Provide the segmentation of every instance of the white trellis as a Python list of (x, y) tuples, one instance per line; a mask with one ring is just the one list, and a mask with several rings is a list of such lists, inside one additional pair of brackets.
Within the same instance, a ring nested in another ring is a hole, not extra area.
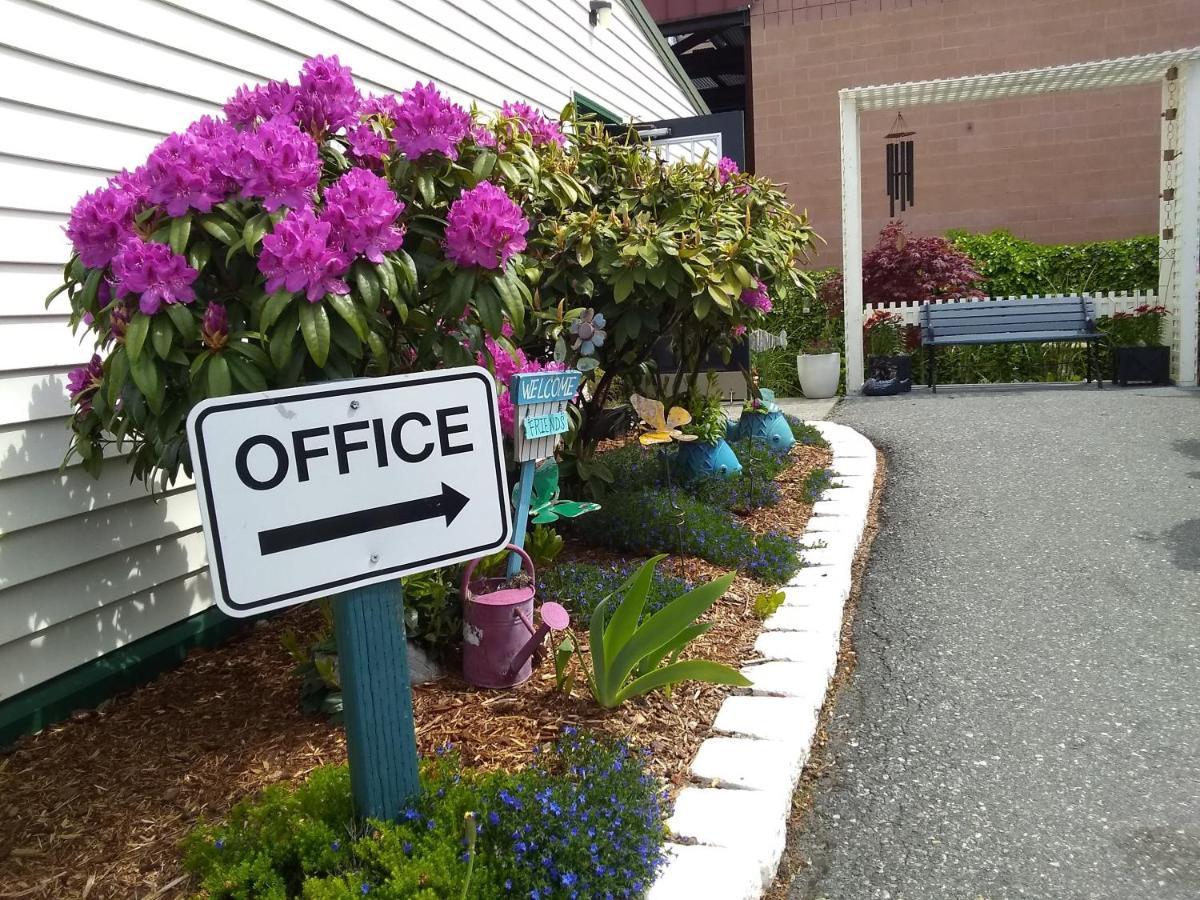
[(1163, 119), (1160, 188), (1160, 271), (1157, 297), (1172, 312), (1167, 321), (1174, 381), (1183, 386), (1197, 385), (1199, 264), (1200, 254), (1200, 47), (1153, 54), (1018, 71), (840, 90), (844, 304), (846, 340), (847, 390), (860, 391), (863, 381), (862, 211), (859, 118), (860, 111), (898, 109), (924, 105), (982, 101), (1161, 82)]

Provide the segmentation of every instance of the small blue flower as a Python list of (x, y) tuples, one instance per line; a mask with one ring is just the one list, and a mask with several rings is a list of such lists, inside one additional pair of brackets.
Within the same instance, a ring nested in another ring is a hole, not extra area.
[(360, 892), (363, 896), (370, 892), (371, 888), (370, 884), (367, 882), (363, 882), (360, 887)]
[(214, 845), (215, 849), (220, 850), (224, 848), (225, 844), (225, 840), (223, 838), (219, 838), (214, 841)]
[(339, 841), (336, 840), (331, 843), (330, 847), (335, 853), (341, 850), (341, 846)]

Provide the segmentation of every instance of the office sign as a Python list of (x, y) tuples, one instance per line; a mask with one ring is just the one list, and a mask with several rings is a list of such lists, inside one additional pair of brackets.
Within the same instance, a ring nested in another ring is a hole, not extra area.
[(493, 378), (484, 368), (467, 367), (422, 373), (327, 383), (203, 401), (189, 415), (188, 432), (217, 603), (230, 616), (247, 616), (491, 553), (508, 543), (512, 526)]

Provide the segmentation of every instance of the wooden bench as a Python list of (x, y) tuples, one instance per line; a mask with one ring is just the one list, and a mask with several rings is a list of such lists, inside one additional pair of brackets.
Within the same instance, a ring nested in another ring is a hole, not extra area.
[(1096, 330), (1094, 308), (1089, 298), (1073, 296), (1018, 300), (995, 300), (989, 299), (946, 303), (928, 302), (921, 304), (919, 312), (922, 345), (925, 350), (928, 386), (936, 392), (936, 348), (943, 346), (974, 345), (1027, 342), (1085, 342), (1088, 346), (1088, 383), (1095, 374), (1098, 389), (1103, 386), (1096, 343), (1103, 335)]

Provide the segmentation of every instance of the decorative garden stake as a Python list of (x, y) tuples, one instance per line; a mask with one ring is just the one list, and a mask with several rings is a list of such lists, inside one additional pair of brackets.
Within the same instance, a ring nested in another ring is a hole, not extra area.
[[(558, 437), (570, 428), (565, 406), (576, 397), (582, 376), (578, 370), (569, 369), (562, 371), (513, 374), (510, 387), (515, 407), (513, 432), (514, 460), (520, 463), (520, 470), (512, 541), (518, 548), (523, 547), (529, 518), (529, 507), (534, 485), (536, 460), (553, 456)], [(521, 565), (520, 557), (514, 552), (509, 558), (507, 573), (510, 578), (516, 575)]]
[[(680, 427), (691, 422), (691, 414), (681, 407), (674, 407), (666, 414), (663, 402), (633, 394), (630, 398), (631, 404), (648, 430), (639, 436), (639, 442), (642, 446), (669, 445), (674, 441), (688, 443), (696, 441), (698, 436), (679, 431)], [(676, 501), (671, 478), (671, 468), (669, 456), (664, 453), (663, 457), (669, 500), (675, 513), (673, 517), (677, 532), (679, 553), (682, 554), (683, 537), (682, 530), (685, 520), (682, 508)]]

